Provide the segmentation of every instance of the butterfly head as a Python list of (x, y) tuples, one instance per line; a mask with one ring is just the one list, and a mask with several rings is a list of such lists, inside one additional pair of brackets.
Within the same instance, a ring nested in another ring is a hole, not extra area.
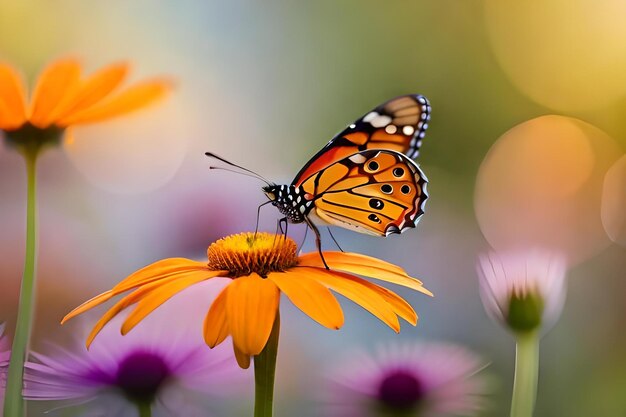
[(270, 184), (265, 186), (264, 187), (263, 185), (262, 190), (268, 198), (269, 200), (273, 202), (273, 205), (276, 205), (276, 201), (277, 201), (279, 193), (281, 187), (275, 184)]
[(313, 206), (313, 202), (305, 194), (301, 188), (290, 185), (282, 185), (270, 184), (261, 188), (272, 203), (281, 213), (285, 215), (290, 222), (295, 223), (300, 223), (304, 221), (306, 216)]

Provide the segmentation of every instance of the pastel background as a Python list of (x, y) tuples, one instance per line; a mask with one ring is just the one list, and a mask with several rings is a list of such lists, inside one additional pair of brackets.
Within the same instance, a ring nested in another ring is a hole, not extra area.
[[(344, 249), (374, 255), (404, 267), (436, 295), (431, 299), (399, 289), (420, 314), (418, 327), (404, 326), (400, 335), (345, 301), (346, 326), (337, 333), (323, 328), (285, 302), (277, 385), (277, 416), (315, 414), (316, 395), (323, 372), (356, 347), (373, 347), (391, 339), (456, 342), (482, 355), (494, 384), (488, 416), (505, 416), (509, 405), (514, 356), (514, 339), (487, 319), (480, 301), (474, 264), (477, 254), (493, 247), (545, 246), (566, 252), (570, 261), (567, 302), (560, 322), (543, 338), (537, 417), (626, 415), (626, 338), (622, 329), (626, 310), (626, 87), (626, 3), (616, 0), (553, 0), (517, 2), (507, 0), (373, 1), (132, 1), (85, 2), (65, 0), (0, 1), (0, 59), (13, 63), (32, 81), (44, 64), (60, 56), (78, 56), (89, 71), (116, 60), (131, 60), (135, 77), (165, 73), (174, 77), (178, 85), (170, 98), (154, 108), (105, 124), (75, 130), (76, 142), (43, 154), (40, 167), (40, 228), (38, 305), (33, 347), (44, 349), (46, 339), (64, 344), (75, 327), (58, 325), (62, 316), (77, 304), (106, 289), (136, 269), (160, 258), (178, 256), (202, 258), (209, 243), (223, 235), (255, 229), (256, 207), (265, 200), (258, 181), (226, 172), (209, 171), (204, 151), (212, 151), (278, 182), (288, 183), (303, 164), (339, 130), (381, 102), (402, 93), (422, 93), (430, 99), (434, 112), (418, 162), (430, 179), (428, 209), (417, 229), (385, 240), (339, 229), (333, 232)], [(25, 171), (18, 154), (0, 149), (0, 318), (13, 328), (24, 253)], [(274, 231), (278, 213), (269, 207), (261, 212), (261, 229)], [(289, 233), (300, 243), (305, 226), (294, 226)], [(181, 319), (179, 325), (201, 329), (201, 321)], [(39, 415), (46, 405), (30, 406), (31, 415)], [(244, 389), (242, 394), (250, 404), (253, 391)], [(310, 234), (303, 249), (314, 249)], [(245, 416), (245, 402), (234, 411)], [(101, 309), (83, 320), (94, 321)]]

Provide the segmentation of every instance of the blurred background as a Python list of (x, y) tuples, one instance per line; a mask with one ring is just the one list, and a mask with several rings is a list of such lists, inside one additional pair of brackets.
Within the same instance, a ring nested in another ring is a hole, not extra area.
[[(626, 416), (626, 337), (622, 331), (626, 307), (626, 53), (625, 2), (580, 0), (354, 1), (133, 1), (82, 2), (67, 0), (0, 0), (0, 59), (19, 67), (31, 83), (45, 63), (62, 56), (79, 56), (88, 72), (114, 61), (131, 60), (134, 77), (165, 74), (178, 80), (175, 92), (156, 107), (105, 124), (76, 129), (74, 143), (44, 153), (40, 163), (39, 205), (40, 227), (37, 318), (33, 346), (42, 349), (46, 340), (64, 343), (74, 328), (57, 323), (75, 305), (110, 287), (135, 269), (167, 256), (204, 257), (207, 245), (223, 235), (255, 229), (256, 207), (265, 200), (258, 181), (226, 172), (209, 171), (205, 151), (212, 151), (280, 183), (289, 183), (301, 166), (338, 131), (380, 103), (400, 94), (421, 93), (430, 99), (434, 112), (418, 162), (430, 180), (427, 210), (417, 229), (385, 240), (338, 229), (333, 233), (345, 250), (370, 254), (400, 265), (436, 294), (433, 299), (398, 288), (420, 315), (418, 327), (404, 326), (399, 336), (345, 299), (346, 326), (336, 333), (322, 328), (284, 301), (277, 387), (277, 416), (296, 416), (304, 406), (313, 411), (318, 380), (353, 348), (370, 348), (392, 340), (448, 341), (466, 346), (482, 356), (495, 383), (488, 417), (508, 414), (514, 359), (514, 340), (486, 317), (479, 298), (475, 262), (477, 255), (491, 248), (539, 246), (564, 251), (570, 262), (567, 301), (560, 322), (543, 338), (537, 416)], [(12, 334), (23, 262), (25, 221), (25, 169), (19, 156), (4, 147), (0, 153), (0, 316)], [(273, 232), (278, 213), (268, 207), (261, 214), (261, 228)], [(288, 229), (298, 243), (304, 237), (304, 225)], [(37, 416), (47, 406), (36, 403), (30, 413)], [(184, 325), (201, 327), (201, 321), (183, 320)], [(304, 251), (315, 249), (309, 234)], [(84, 319), (89, 325), (103, 309)]]

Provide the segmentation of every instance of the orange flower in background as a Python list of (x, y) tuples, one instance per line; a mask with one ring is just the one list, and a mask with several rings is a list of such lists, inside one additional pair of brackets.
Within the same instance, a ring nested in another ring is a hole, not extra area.
[(401, 268), (373, 257), (353, 253), (325, 252), (324, 256), (330, 268), (326, 270), (318, 253), (297, 255), (297, 246), (291, 239), (266, 233), (242, 233), (219, 240), (208, 247), (208, 263), (181, 258), (171, 258), (156, 262), (132, 274), (110, 290), (93, 298), (75, 309), (64, 318), (63, 322), (125, 292), (133, 290), (108, 310), (95, 326), (87, 340), (87, 347), (107, 323), (125, 308), (137, 304), (121, 327), (122, 334), (126, 334), (151, 312), (177, 293), (195, 284), (217, 277), (231, 278), (230, 282), (214, 300), (204, 321), (204, 339), (211, 348), (219, 344), (231, 335), (238, 363), (243, 369), (250, 366), (250, 357), (260, 354), (267, 343), (278, 313), (281, 292), (285, 294), (297, 307), (314, 320), (329, 329), (339, 329), (344, 323), (343, 312), (332, 290), (357, 303), (396, 331), (400, 330), (399, 317), (416, 326), (417, 314), (406, 301), (390, 290), (353, 275), (357, 274), (404, 286), (432, 296), (419, 280), (411, 277)]
[(117, 91), (128, 74), (129, 64), (125, 62), (108, 65), (85, 79), (81, 77), (81, 65), (76, 59), (67, 58), (55, 61), (43, 70), (38, 80), (28, 103), (26, 88), (18, 71), (8, 64), (0, 63), (0, 129), (11, 133), (29, 125), (40, 130), (52, 128), (64, 129), (71, 126), (102, 121), (142, 108), (162, 97), (171, 87), (171, 82), (164, 79), (146, 80), (133, 85), (122, 91)]

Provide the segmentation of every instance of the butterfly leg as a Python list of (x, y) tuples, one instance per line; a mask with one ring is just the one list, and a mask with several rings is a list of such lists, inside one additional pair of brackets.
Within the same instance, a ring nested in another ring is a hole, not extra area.
[(262, 207), (272, 202), (271, 200), (269, 201), (268, 201), (259, 205), (257, 209), (256, 225), (255, 230), (254, 237), (256, 240), (256, 236), (258, 231), (260, 215), (260, 211)]
[[(277, 226), (274, 240), (274, 244), (275, 244), (276, 238), (279, 234), (279, 230), (281, 235), (283, 235), (283, 239), (286, 239), (287, 235), (288, 225), (288, 221), (286, 217), (282, 217), (284, 218), (279, 219), (277, 223)], [(285, 228), (283, 230), (283, 224), (285, 224)]]
[(307, 224), (315, 234), (316, 247), (317, 247), (319, 253), (323, 263), (326, 269), (330, 269), (325, 260), (321, 247), (321, 238), (319, 230), (312, 221), (310, 221), (305, 215), (304, 219)]
[(331, 231), (330, 227), (327, 227), (327, 229), (332, 239), (341, 252), (345, 252), (341, 247), (338, 242), (335, 238)]
[(306, 240), (306, 238), (308, 234), (309, 227), (306, 227), (305, 229), (305, 233), (301, 243), (299, 247), (302, 248)]

